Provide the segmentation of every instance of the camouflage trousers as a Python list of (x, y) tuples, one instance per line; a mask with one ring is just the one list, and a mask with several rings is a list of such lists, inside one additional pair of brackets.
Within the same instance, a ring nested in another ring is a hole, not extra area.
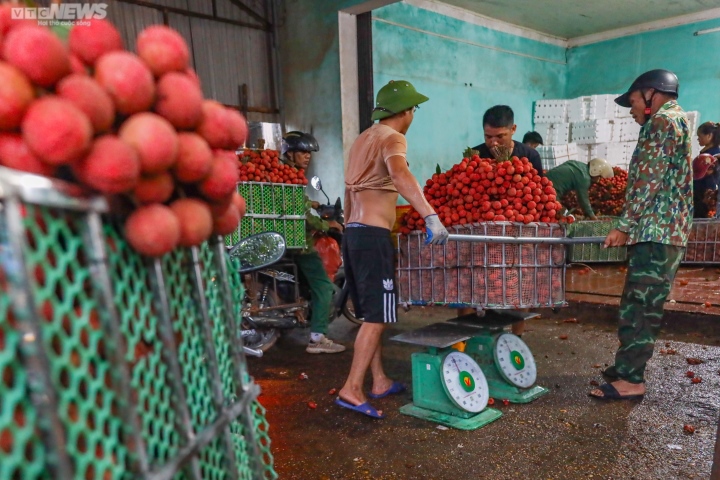
[(652, 242), (643, 242), (628, 247), (628, 269), (620, 306), (618, 333), (620, 343), (615, 360), (615, 369), (619, 378), (632, 383), (642, 383), (647, 362), (652, 357), (655, 343), (661, 328), (664, 306), (685, 249), (681, 247)]

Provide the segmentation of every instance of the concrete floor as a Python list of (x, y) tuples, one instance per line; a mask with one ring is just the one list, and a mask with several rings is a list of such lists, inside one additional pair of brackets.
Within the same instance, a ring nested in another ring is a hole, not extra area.
[[(399, 408), (412, 401), (412, 391), (371, 402), (387, 414), (386, 420), (374, 420), (336, 406), (330, 390), (342, 387), (352, 359), (352, 344), (358, 328), (342, 317), (330, 325), (330, 336), (348, 346), (348, 352), (334, 355), (308, 355), (304, 351), (308, 330), (291, 330), (261, 359), (249, 359), (251, 373), (264, 390), (259, 400), (266, 407), (276, 469), (282, 479), (539, 479), (707, 479), (710, 475), (720, 404), (720, 328), (720, 317), (683, 314), (666, 315), (670, 327), (664, 330), (647, 372), (648, 393), (642, 402), (601, 402), (587, 397), (592, 381), (603, 382), (598, 371), (612, 361), (617, 342), (614, 325), (616, 308), (589, 304), (576, 304), (557, 314), (546, 312), (542, 318), (530, 321), (524, 339), (533, 352), (538, 366), (538, 384), (550, 388), (550, 393), (530, 404), (505, 406), (499, 401), (494, 404), (504, 415), (497, 421), (476, 431), (445, 430), (430, 422), (399, 414)], [(455, 311), (442, 308), (415, 308), (399, 315), (399, 323), (388, 328), (385, 338), (386, 371), (396, 380), (412, 385), (410, 355), (421, 348), (386, 340), (394, 335), (449, 318)], [(690, 369), (703, 379), (702, 383), (692, 384), (686, 373)], [(691, 367), (685, 359), (692, 356), (705, 362)], [(694, 425), (695, 433), (691, 435), (682, 431), (685, 424)], [(660, 354), (670, 348), (677, 350), (676, 355)], [(316, 402), (317, 408), (309, 408), (308, 402)], [(579, 323), (564, 323), (573, 317)]]

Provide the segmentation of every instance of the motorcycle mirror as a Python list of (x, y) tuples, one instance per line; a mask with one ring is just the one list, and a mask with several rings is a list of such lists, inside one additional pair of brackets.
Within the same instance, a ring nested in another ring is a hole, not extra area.
[(257, 234), (244, 238), (230, 249), (228, 253), (230, 257), (240, 260), (240, 272), (245, 273), (261, 269), (273, 264), (280, 260), (286, 252), (286, 243), (283, 236), (274, 232), (266, 232)]
[(337, 209), (341, 209), (341, 205), (342, 206), (340, 197), (338, 197), (335, 203), (335, 208)]
[(320, 191), (322, 190), (322, 184), (320, 178), (317, 176), (313, 176), (311, 179), (311, 185), (315, 190)]

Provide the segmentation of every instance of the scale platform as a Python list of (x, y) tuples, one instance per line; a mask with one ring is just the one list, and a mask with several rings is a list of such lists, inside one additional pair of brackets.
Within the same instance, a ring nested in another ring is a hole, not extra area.
[[(504, 332), (502, 328), (519, 321), (535, 318), (539, 314), (513, 311), (487, 311), (483, 317), (473, 314), (457, 317), (443, 323), (435, 323), (391, 338), (396, 341), (426, 347), (427, 351), (412, 354), (413, 388), (413, 403), (400, 408), (402, 413), (460, 429), (471, 430), (488, 424), (501, 416), (501, 411), (485, 407), (489, 397), (516, 403), (528, 403), (549, 392), (546, 388), (535, 385), (536, 367), (532, 354), (527, 346), (519, 337)], [(464, 341), (464, 354), (451, 347)]]

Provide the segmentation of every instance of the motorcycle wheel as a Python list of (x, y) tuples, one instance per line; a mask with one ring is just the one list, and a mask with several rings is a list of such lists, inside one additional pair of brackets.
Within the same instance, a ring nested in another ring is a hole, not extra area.
[(364, 319), (355, 316), (355, 311), (352, 300), (349, 295), (342, 307), (342, 312), (345, 317), (350, 321), (358, 325), (362, 325), (364, 323)]
[[(280, 332), (274, 328), (255, 329), (246, 321), (244, 319), (241, 326), (243, 330), (255, 330), (255, 334), (246, 336), (243, 336), (244, 346), (253, 349), (260, 350), (265, 352), (274, 346), (280, 336)], [(272, 289), (268, 289), (266, 300), (267, 306), (274, 306), (280, 303), (276, 292)], [(260, 286), (252, 289), (260, 295)]]

